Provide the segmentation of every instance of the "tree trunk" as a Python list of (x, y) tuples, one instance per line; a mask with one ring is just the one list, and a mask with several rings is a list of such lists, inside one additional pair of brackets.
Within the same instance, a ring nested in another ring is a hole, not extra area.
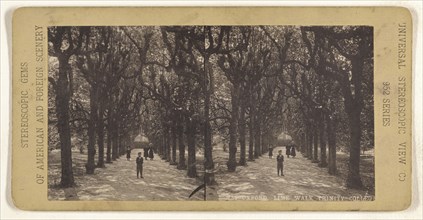
[(104, 112), (104, 103), (100, 102), (99, 106), (99, 110), (97, 126), (98, 145), (98, 158), (97, 167), (102, 168), (106, 167), (105, 166), (104, 161), (104, 120), (103, 116)]
[(196, 164), (196, 158), (195, 139), (195, 134), (196, 130), (195, 123), (191, 117), (186, 117), (186, 123), (187, 131), (186, 131), (188, 150), (188, 160), (187, 173), (188, 177), (193, 178), (197, 177)]
[(116, 159), (120, 158), (121, 154), (121, 132), (120, 123), (119, 125), (120, 118), (118, 118), (115, 120), (116, 126), (116, 154), (117, 158)]
[(125, 153), (125, 148), (126, 150), (125, 143), (125, 135), (127, 135), (123, 133), (124, 131), (123, 127), (119, 125), (121, 127), (120, 131), (121, 131), (118, 137), (119, 137), (119, 146), (118, 144), (119, 150), (119, 157), (124, 155)]
[(164, 143), (163, 136), (161, 135), (160, 134), (157, 138), (159, 139), (158, 144), (158, 148), (157, 152), (159, 157), (162, 158), (163, 147)]
[(164, 126), (163, 131), (163, 145), (162, 149), (163, 149), (162, 159), (166, 161), (167, 163), (168, 161), (168, 146), (167, 148), (168, 144), (168, 133), (167, 126)]
[(233, 173), (236, 169), (236, 159), (237, 145), (236, 147), (237, 139), (237, 129), (238, 123), (239, 103), (239, 99), (238, 95), (239, 91), (239, 84), (234, 82), (231, 95), (231, 103), (232, 107), (231, 112), (231, 116), (229, 130), (229, 134), (230, 138), (229, 143), (229, 159), (227, 163), (228, 171)]
[(118, 157), (118, 129), (115, 121), (116, 121), (113, 114), (112, 123), (112, 160), (115, 161)]
[(304, 157), (307, 157), (307, 147), (306, 142), (307, 144), (306, 140), (307, 138), (306, 136), (306, 132), (303, 132), (301, 135), (301, 151)]
[(249, 118), (249, 152), (248, 159), (249, 161), (253, 161), (255, 160), (254, 153), (254, 126), (255, 108), (255, 102), (254, 95), (252, 91), (252, 88), (250, 88), (249, 100), (250, 104)]
[(171, 135), (172, 139), (170, 140), (172, 140), (171, 159), (170, 163), (171, 165), (175, 165), (177, 164), (176, 160), (176, 156), (177, 140), (176, 127), (174, 123), (171, 130)]
[(255, 158), (259, 158), (260, 155), (261, 157), (261, 118), (259, 113), (258, 112), (258, 108), (256, 104), (260, 96), (260, 90), (258, 90), (256, 99), (254, 101), (255, 105), (254, 106), (254, 116), (255, 114), (254, 120), (254, 124), (255, 132), (254, 136), (255, 144), (254, 142), (255, 152), (254, 156)]
[(70, 66), (68, 62), (68, 57), (59, 56), (59, 76), (57, 81), (56, 98), (56, 112), (58, 121), (57, 126), (59, 135), (61, 152), (61, 180), (60, 185), (63, 187), (70, 187), (74, 185), (74, 179), (72, 167), (71, 134), (70, 135), (69, 117), (70, 119), (69, 112), (70, 90), (69, 85), (68, 76), (71, 72)]
[(347, 188), (361, 189), (363, 186), (360, 175), (360, 148), (361, 130), (360, 115), (360, 111), (356, 111), (352, 110), (348, 115), (350, 126), (350, 149), (349, 166), (349, 170), (347, 180)]
[(121, 154), (121, 135), (120, 130), (118, 127), (117, 142), (117, 159), (120, 158)]
[(261, 157), (261, 131), (260, 118), (258, 114), (257, 113), (254, 125), (255, 127), (255, 131), (254, 138), (255, 142), (254, 146), (255, 148), (255, 152), (254, 156), (255, 158), (259, 158), (260, 155)]
[(255, 160), (254, 151), (254, 133), (253, 124), (253, 120), (250, 119), (249, 126), (249, 144), (248, 142), (249, 146), (248, 159), (249, 161), (253, 161)]
[[(214, 169), (214, 165), (212, 153), (212, 133), (210, 122), (210, 98), (213, 91), (213, 83), (214, 85), (213, 78), (212, 67), (209, 60), (210, 56), (206, 54), (204, 57), (205, 71), (204, 84), (203, 86), (205, 99), (204, 104), (204, 158), (205, 156), (204, 166), (206, 171), (210, 171)], [(216, 184), (214, 173), (209, 172), (205, 172), (205, 184), (210, 185)]]
[(326, 117), (327, 128), (327, 134), (329, 149), (329, 158), (328, 170), (329, 174), (334, 175), (338, 174), (337, 173), (336, 158), (336, 139), (334, 125), (333, 120), (330, 115), (329, 117)]
[(126, 150), (129, 146), (130, 148), (130, 143), (131, 137), (128, 131), (127, 133), (125, 133), (123, 137), (122, 152), (123, 152), (122, 155), (126, 155)]
[(361, 121), (360, 116), (362, 109), (363, 104), (362, 95), (362, 78), (363, 64), (364, 60), (363, 57), (354, 57), (356, 58), (351, 60), (351, 64), (352, 68), (351, 73), (352, 73), (351, 82), (353, 83), (354, 95), (351, 91), (351, 86), (346, 87), (348, 88), (343, 87), (345, 109), (347, 113), (349, 122), (350, 130), (350, 149), (349, 166), (349, 170), (347, 179), (346, 184), (348, 188), (361, 189), (363, 186), (360, 175), (360, 155), (361, 127)]
[(91, 85), (90, 96), (90, 118), (88, 124), (88, 149), (87, 162), (85, 166), (86, 168), (86, 173), (89, 174), (94, 174), (95, 166), (95, 161), (94, 163), (95, 155), (96, 126), (98, 111), (98, 97), (97, 93), (98, 93), (96, 85)]
[(266, 153), (268, 150), (268, 137), (267, 133), (263, 132), (261, 136), (261, 143), (262, 149), (261, 153), (262, 155)]
[(307, 143), (308, 155), (308, 159), (311, 160), (313, 159), (313, 131), (311, 127), (312, 126), (309, 126), (307, 134)]
[(249, 150), (248, 159), (249, 161), (253, 161), (255, 160), (254, 151), (254, 127), (253, 123), (254, 123), (252, 119), (250, 117), (249, 128)]
[(246, 137), (245, 139), (246, 134), (246, 130), (245, 113), (245, 101), (241, 99), (240, 108), (239, 127), (239, 134), (240, 152), (240, 156), (239, 165), (241, 166), (245, 166), (246, 164)]
[(167, 138), (166, 147), (166, 162), (170, 162), (171, 160), (171, 132), (169, 126), (168, 125), (166, 129), (166, 133), (165, 133)]
[(184, 170), (188, 167), (186, 166), (185, 153), (185, 147), (183, 137), (183, 120), (182, 116), (179, 116), (178, 127), (178, 139), (179, 155), (179, 159), (177, 167), (177, 169)]
[(320, 160), (319, 167), (327, 167), (328, 163), (327, 165), (326, 147), (326, 138), (324, 137), (325, 133), (325, 127), (324, 116), (322, 112), (322, 114), (319, 123), (320, 124), (319, 128), (320, 152)]
[(109, 124), (110, 120), (108, 118), (107, 129), (107, 142), (106, 159), (106, 163), (112, 163), (111, 153), (112, 143), (112, 135), (111, 126)]
[(313, 126), (313, 133), (314, 131), (313, 138), (313, 158), (312, 163), (317, 163), (319, 162), (318, 157), (318, 142), (319, 144), (318, 131), (317, 126)]

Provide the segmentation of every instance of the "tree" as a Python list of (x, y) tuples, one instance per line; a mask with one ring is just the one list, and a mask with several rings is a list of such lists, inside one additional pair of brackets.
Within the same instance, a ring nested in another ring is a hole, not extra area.
[[(214, 94), (214, 84), (213, 69), (210, 62), (210, 59), (213, 54), (217, 54), (221, 52), (223, 38), (225, 34), (228, 30), (228, 27), (219, 27), (203, 26), (203, 33), (199, 33), (198, 36), (202, 36), (202, 46), (201, 41), (197, 41), (201, 44), (197, 46), (197, 47), (202, 54), (204, 59), (204, 73), (202, 82), (202, 86), (204, 97), (204, 139), (205, 161), (204, 165), (206, 170), (210, 171), (214, 169), (214, 165), (212, 151), (212, 131), (210, 121), (211, 96)], [(216, 183), (214, 173), (210, 172), (206, 172), (205, 182), (209, 185)]]
[(104, 74), (108, 69), (111, 62), (112, 54), (110, 48), (110, 42), (112, 31), (110, 27), (100, 27), (96, 28), (90, 28), (89, 37), (84, 47), (84, 53), (77, 57), (77, 62), (78, 68), (83, 74), (86, 80), (90, 85), (90, 94), (89, 98), (90, 102), (90, 109), (88, 125), (88, 152), (87, 156), (86, 171), (87, 174), (94, 174), (95, 166), (95, 152), (96, 134), (99, 134), (97, 140), (99, 152), (99, 158), (100, 160), (98, 164), (100, 167), (104, 167), (104, 125), (103, 117), (104, 111), (102, 100), (100, 97), (101, 88), (103, 88), (104, 80)]
[(361, 27), (311, 27), (306, 29), (313, 32), (316, 38), (324, 38), (327, 44), (321, 46), (319, 57), (319, 66), (323, 73), (329, 74), (333, 79), (337, 80), (340, 85), (344, 100), (345, 110), (347, 114), (350, 130), (350, 148), (349, 169), (347, 181), (348, 188), (361, 188), (363, 186), (360, 175), (360, 154), (361, 144), (360, 144), (362, 132), (361, 121), (361, 114), (363, 107), (363, 75), (372, 74), (373, 66), (373, 33), (372, 28), (360, 26)]
[(237, 149), (236, 145), (237, 141), (237, 133), (239, 114), (239, 106), (241, 83), (243, 80), (244, 74), (249, 63), (248, 48), (247, 46), (249, 41), (250, 32), (250, 28), (236, 27), (228, 31), (224, 49), (229, 52), (218, 57), (218, 65), (232, 85), (231, 92), (231, 113), (229, 129), (229, 159), (227, 163), (228, 171), (233, 172), (236, 170), (236, 155)]
[(49, 55), (53, 57), (57, 57), (59, 65), (59, 68), (57, 80), (49, 76), (49, 81), (55, 89), (56, 93), (56, 100), (55, 104), (57, 117), (57, 125), (60, 139), (61, 157), (61, 181), (60, 185), (63, 187), (70, 187), (74, 185), (74, 179), (72, 167), (71, 137), (70, 133), (69, 120), (70, 122), (69, 113), (70, 89), (71, 88), (69, 80), (72, 78), (72, 73), (70, 63), (70, 58), (79, 51), (83, 43), (83, 40), (85, 36), (86, 28), (64, 27), (51, 27), (48, 29), (49, 49)]

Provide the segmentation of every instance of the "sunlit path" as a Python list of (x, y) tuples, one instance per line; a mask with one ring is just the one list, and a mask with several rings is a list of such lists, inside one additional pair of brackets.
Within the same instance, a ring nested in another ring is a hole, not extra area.
[[(236, 172), (228, 172), (224, 164), (217, 164), (216, 175), (217, 185), (208, 187), (208, 200), (308, 200), (339, 199), (348, 200), (367, 195), (366, 190), (348, 190), (344, 185), (344, 180), (338, 176), (330, 176), (326, 170), (316, 166), (299, 154), (296, 158), (285, 158), (284, 169), (285, 176), (277, 176), (276, 169), (276, 159), (263, 156), (244, 167), (238, 166)], [(179, 170), (174, 166), (155, 156), (153, 160), (144, 160), (144, 166), (143, 179), (137, 179), (135, 169), (135, 158), (140, 149), (133, 149), (131, 156), (131, 160), (127, 161), (123, 156), (112, 164), (107, 164), (107, 168), (97, 169), (95, 175), (88, 175), (81, 173), (76, 176), (78, 185), (72, 189), (51, 188), (49, 194), (49, 199), (86, 200), (189, 200), (189, 194), (203, 182), (198, 178), (188, 178), (185, 170)], [(215, 161), (223, 160), (227, 153), (217, 149), (213, 152), (220, 157)], [(202, 190), (194, 195), (190, 200), (202, 200), (204, 195)], [(84, 155), (76, 153), (76, 163), (83, 162)], [(55, 151), (50, 154), (55, 157), (59, 152)], [(275, 153), (282, 148), (274, 148)], [(53, 175), (49, 178), (58, 178)]]
[[(248, 162), (246, 167), (238, 166), (236, 173), (224, 173), (218, 176), (219, 185), (218, 190), (219, 200), (304, 200), (335, 199), (332, 197), (344, 196), (343, 200), (354, 199), (352, 196), (365, 196), (367, 192), (363, 190), (348, 190), (345, 186), (345, 181), (339, 176), (332, 176), (328, 174), (327, 169), (320, 168), (303, 157), (299, 154), (294, 158), (287, 158), (285, 154), (284, 171), (284, 176), (277, 176), (276, 161), (276, 152), (273, 159), (263, 156), (253, 162)], [(274, 153), (282, 148), (274, 148)]]
[[(135, 160), (137, 153), (142, 150), (134, 149), (131, 154), (131, 160), (127, 161), (123, 156), (115, 161), (111, 164), (106, 164), (107, 168), (97, 169), (95, 175), (87, 175), (83, 173), (76, 174), (76, 180), (79, 184), (72, 190), (66, 190), (70, 192), (65, 196), (64, 189), (54, 188), (50, 189), (49, 196), (50, 199), (61, 199), (98, 200), (188, 200), (188, 196), (201, 183), (196, 179), (186, 177), (186, 170), (177, 170), (176, 166), (172, 166), (156, 156), (153, 160), (144, 160), (143, 179), (137, 179), (136, 172)], [(86, 155), (75, 152), (76, 164), (82, 163)], [(197, 194), (190, 199), (194, 200), (203, 199), (203, 194)], [(58, 156), (60, 152), (57, 151), (50, 153), (54, 156)], [(57, 176), (50, 176), (50, 178), (57, 178)]]

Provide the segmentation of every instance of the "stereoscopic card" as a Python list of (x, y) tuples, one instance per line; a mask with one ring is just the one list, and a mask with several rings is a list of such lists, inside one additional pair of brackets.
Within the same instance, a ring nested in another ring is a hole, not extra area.
[(349, 211), (405, 210), (411, 203), (412, 105), (412, 20), (408, 10), (400, 7), (90, 7), (18, 8), (13, 14), (12, 180), (12, 195), (15, 206), (25, 210), (130, 210), (248, 211), (280, 210)]

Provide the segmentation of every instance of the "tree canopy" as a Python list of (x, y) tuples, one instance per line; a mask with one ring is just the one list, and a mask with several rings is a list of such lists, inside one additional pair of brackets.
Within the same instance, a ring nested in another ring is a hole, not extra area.
[[(213, 149), (220, 143), (227, 144), (229, 151), (226, 165), (228, 172), (234, 172), (238, 166), (245, 166), (282, 142), (278, 139), (283, 133), (292, 137), (284, 144), (297, 146), (303, 155), (333, 175), (337, 174), (336, 151), (343, 151), (349, 153), (347, 186), (351, 188), (363, 188), (360, 173), (360, 152), (374, 147), (373, 82), (373, 28), (364, 26), (153, 26), (147, 27), (49, 27), (49, 145), (61, 149), (62, 169), (61, 185), (65, 187), (74, 185), (72, 166), (72, 147), (87, 150), (86, 174), (94, 174), (95, 168), (104, 168), (125, 153), (126, 148), (133, 145), (134, 139), (141, 134), (146, 137), (163, 160), (175, 165), (177, 169), (186, 170), (189, 177), (198, 177), (198, 161), (202, 161), (205, 181), (209, 184), (215, 184)], [(203, 154), (200, 160), (198, 152)]]

